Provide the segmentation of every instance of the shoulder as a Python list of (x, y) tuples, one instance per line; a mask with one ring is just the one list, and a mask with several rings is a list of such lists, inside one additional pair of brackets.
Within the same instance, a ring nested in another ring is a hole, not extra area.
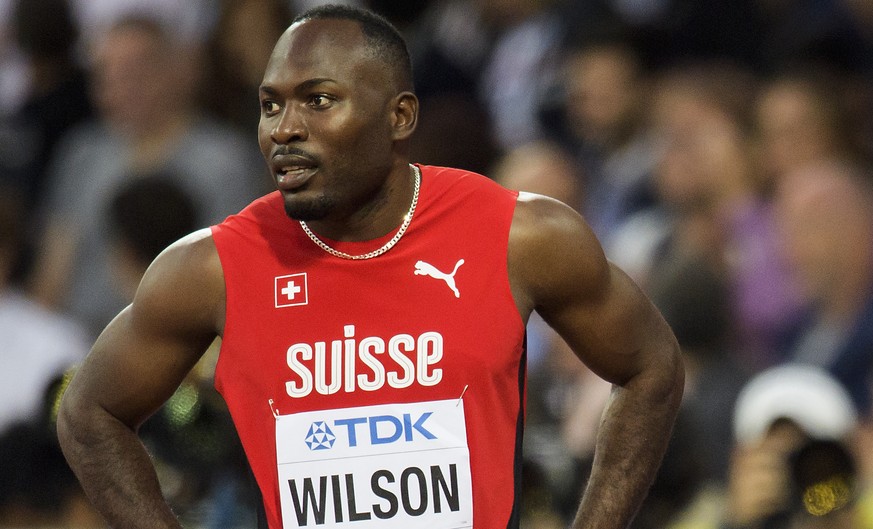
[(134, 318), (139, 317), (147, 319), (150, 324), (183, 330), (220, 332), (223, 322), (225, 290), (223, 272), (211, 231), (207, 228), (195, 232), (172, 244), (156, 258), (145, 273), (132, 303), (131, 312)]
[(510, 191), (496, 183), (493, 179), (476, 172), (458, 168), (417, 164), (421, 170), (423, 178), (428, 180), (430, 184), (439, 187), (450, 187), (454, 190), (458, 188), (468, 188), (480, 191), (488, 189), (514, 193), (514, 191)]
[(545, 196), (521, 192), (519, 196), (513, 216), (509, 239), (508, 260), (513, 293), (520, 304), (529, 310), (533, 310), (545, 304), (559, 300), (564, 296), (583, 296), (594, 295), (608, 281), (609, 267), (599, 241), (583, 218), (568, 205)]
[(482, 218), (500, 216), (499, 212), (513, 209), (518, 192), (504, 187), (493, 180), (481, 174), (461, 169), (445, 167), (421, 165), (422, 177), (422, 201), (432, 204), (436, 203), (438, 209), (475, 218)]

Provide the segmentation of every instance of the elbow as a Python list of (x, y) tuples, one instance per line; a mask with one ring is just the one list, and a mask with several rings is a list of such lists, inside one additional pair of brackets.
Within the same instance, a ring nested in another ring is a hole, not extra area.
[(58, 411), (57, 420), (57, 432), (58, 440), (63, 451), (69, 462), (73, 464), (74, 455), (77, 451), (77, 447), (82, 444), (82, 415), (77, 409), (76, 399), (67, 391), (63, 397)]
[(658, 355), (658, 359), (651, 368), (653, 375), (652, 389), (656, 402), (661, 402), (678, 412), (683, 397), (685, 385), (685, 368), (680, 348), (675, 339), (670, 339), (664, 350), (664, 354)]
[(60, 447), (71, 466), (75, 471), (77, 462), (88, 452), (89, 448), (98, 445), (101, 438), (101, 432), (105, 430), (105, 426), (102, 422), (107, 414), (101, 407), (94, 402), (82, 397), (72, 384), (62, 397), (57, 416), (57, 434)]
[(684, 393), (685, 383), (685, 369), (682, 354), (679, 345), (673, 340), (671, 351), (668, 357), (667, 365), (668, 377), (670, 381), (670, 395), (677, 410), (680, 405)]
[(666, 341), (658, 349), (658, 354), (651, 355), (641, 371), (625, 385), (626, 389), (632, 386), (646, 394), (650, 405), (657, 406), (673, 415), (677, 414), (682, 401), (685, 385), (685, 370), (680, 348), (674, 338)]

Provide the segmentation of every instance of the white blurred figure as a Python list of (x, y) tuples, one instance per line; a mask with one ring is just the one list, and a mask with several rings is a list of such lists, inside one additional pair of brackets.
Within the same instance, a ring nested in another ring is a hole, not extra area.
[(71, 367), (82, 360), (90, 347), (90, 339), (82, 326), (65, 316), (45, 309), (10, 283), (10, 278), (19, 253), (22, 233), (23, 212), (11, 194), (0, 191), (0, 404), (0, 432), (16, 421), (49, 419), (42, 416), (49, 387)]

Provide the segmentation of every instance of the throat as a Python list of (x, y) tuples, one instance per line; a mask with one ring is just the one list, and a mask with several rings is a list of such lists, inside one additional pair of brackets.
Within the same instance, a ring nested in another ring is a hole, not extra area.
[[(353, 254), (338, 250), (317, 235), (306, 221), (299, 220), (300, 226), (313, 243), (329, 254), (345, 259), (357, 260), (374, 258), (385, 253), (399, 242), (411, 223), (418, 203), (421, 180), (420, 170), (416, 166), (411, 166), (414, 180), (412, 196), (410, 206), (403, 216), (400, 223), (399, 228), (391, 227), (384, 230), (373, 230), (380, 223), (356, 222), (345, 221), (342, 225), (341, 236), (334, 238), (335, 242), (346, 242), (365, 241), (387, 237), (392, 231), (396, 230), (393, 236), (379, 248), (362, 254)], [(319, 221), (313, 224), (320, 233), (333, 233), (328, 221)], [(356, 224), (361, 225), (361, 230), (349, 229)], [(320, 228), (326, 228), (323, 232)]]

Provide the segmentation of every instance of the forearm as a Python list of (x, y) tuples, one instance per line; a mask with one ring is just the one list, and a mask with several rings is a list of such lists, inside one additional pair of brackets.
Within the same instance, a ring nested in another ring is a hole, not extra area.
[(80, 409), (74, 412), (67, 407), (62, 407), (58, 420), (58, 433), (65, 456), (81, 483), (90, 500), (111, 526), (128, 529), (182, 529), (180, 524), (162, 495), (154, 467), (148, 453), (135, 432), (103, 410), (84, 412)]
[(614, 389), (599, 428), (592, 472), (573, 525), (573, 529), (622, 529), (628, 527), (653, 481), (669, 441), (681, 397), (683, 380), (681, 368), (677, 366), (674, 372), (655, 381), (640, 379)]

